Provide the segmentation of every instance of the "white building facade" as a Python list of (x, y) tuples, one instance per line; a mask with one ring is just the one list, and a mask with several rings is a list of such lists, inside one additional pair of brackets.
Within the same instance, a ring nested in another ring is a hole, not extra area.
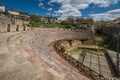
[(20, 15), (20, 12), (16, 10), (8, 10), (8, 13), (13, 15), (18, 16)]
[(0, 3), (0, 11), (4, 12), (5, 11), (5, 7), (4, 4)]

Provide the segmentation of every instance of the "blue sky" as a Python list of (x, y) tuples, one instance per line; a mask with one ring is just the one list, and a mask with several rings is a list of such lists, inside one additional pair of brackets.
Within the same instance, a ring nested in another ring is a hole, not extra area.
[(34, 14), (44, 16), (55, 16), (59, 18), (59, 19), (63, 19), (63, 20), (67, 18), (69, 16), (79, 17), (83, 17), (87, 18), (91, 17), (95, 20), (97, 21), (98, 20), (113, 20), (118, 17), (120, 17), (120, 0), (0, 0), (0, 2), (4, 3), (6, 7), (6, 8), (11, 9), (15, 9), (30, 13), (30, 14)]

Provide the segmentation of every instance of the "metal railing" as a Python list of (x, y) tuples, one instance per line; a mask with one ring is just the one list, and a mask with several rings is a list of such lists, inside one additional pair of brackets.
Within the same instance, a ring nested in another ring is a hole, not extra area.
[[(60, 50), (57, 45), (57, 43), (55, 43), (54, 46), (55, 49), (58, 54), (59, 55), (70, 64), (74, 67), (81, 73), (89, 78), (93, 80), (119, 80), (119, 78), (113, 77), (109, 77), (98, 73), (94, 70), (86, 66), (81, 62), (69, 55), (65, 53), (64, 54), (64, 50)], [(104, 51), (107, 56), (108, 56), (107, 51), (103, 49), (100, 49)]]
[[(118, 71), (119, 78), (120, 76), (120, 45), (119, 47), (120, 41), (120, 26), (118, 27), (113, 27), (103, 28), (102, 32), (104, 33), (102, 34), (106, 34), (112, 37), (116, 40), (116, 50), (117, 50), (116, 54), (117, 58), (116, 56), (116, 61), (114, 65), (116, 68), (117, 73)], [(111, 56), (111, 58), (112, 58), (112, 57)], [(114, 60), (113, 59), (113, 61), (114, 61)]]
[(66, 54), (61, 52), (57, 52), (58, 54), (68, 62), (73, 66), (79, 70), (79, 72), (90, 78), (94, 80), (110, 80), (108, 79), (102, 75), (96, 72), (88, 67), (84, 65), (82, 64), (84, 63), (82, 63), (70, 56)]

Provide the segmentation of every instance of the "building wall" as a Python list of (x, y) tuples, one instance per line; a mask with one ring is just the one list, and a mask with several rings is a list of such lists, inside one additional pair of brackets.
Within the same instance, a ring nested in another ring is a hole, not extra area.
[(9, 14), (16, 15), (20, 15), (20, 13), (16, 11), (9, 11), (8, 10)]
[(0, 6), (0, 11), (4, 12), (5, 10), (5, 6)]

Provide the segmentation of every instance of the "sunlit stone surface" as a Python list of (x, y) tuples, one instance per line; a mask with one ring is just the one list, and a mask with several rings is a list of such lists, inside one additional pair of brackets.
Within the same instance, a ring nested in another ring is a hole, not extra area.
[(75, 70), (70, 67), (65, 65), (59, 60), (58, 60), (51, 55), (49, 49), (48, 50), (48, 45), (52, 42), (56, 41), (57, 40), (68, 38), (86, 38), (88, 34), (79, 33), (78, 35), (74, 35), (77, 33), (72, 31), (56, 30), (58, 29), (52, 30), (41, 29), (39, 30), (34, 31), (18, 32), (0, 33), (0, 80), (90, 80), (90, 79), (79, 73)]

